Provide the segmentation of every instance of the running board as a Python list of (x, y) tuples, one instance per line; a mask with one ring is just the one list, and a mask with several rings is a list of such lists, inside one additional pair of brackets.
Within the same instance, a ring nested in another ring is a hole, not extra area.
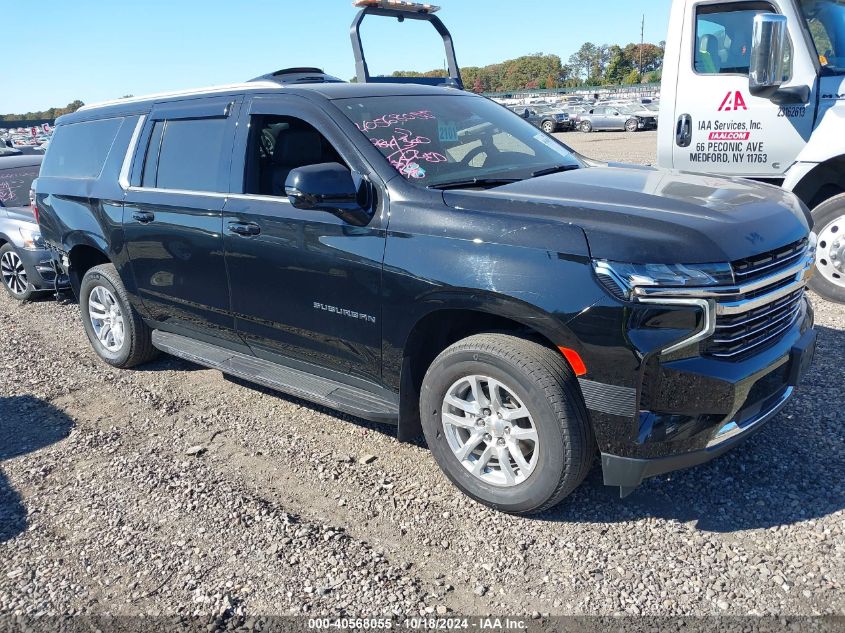
[(398, 404), (372, 392), (275, 363), (180, 335), (154, 330), (152, 334), (152, 344), (160, 351), (272, 389), (371, 421), (398, 425), (399, 411)]

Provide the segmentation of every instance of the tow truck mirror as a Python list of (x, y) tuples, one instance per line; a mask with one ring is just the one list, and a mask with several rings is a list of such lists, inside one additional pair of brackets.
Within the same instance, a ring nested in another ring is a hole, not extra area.
[(347, 167), (337, 163), (323, 163), (292, 169), (285, 182), (285, 191), (292, 206), (298, 209), (329, 212), (356, 226), (363, 226), (369, 223), (372, 215), (363, 207), (368, 203), (361, 201), (369, 198), (366, 180), (359, 176), (356, 179)]
[(752, 95), (765, 98), (771, 98), (782, 85), (784, 72), (784, 56), (787, 37), (787, 18), (782, 15), (768, 13), (758, 14), (754, 19), (749, 72), (749, 90)]

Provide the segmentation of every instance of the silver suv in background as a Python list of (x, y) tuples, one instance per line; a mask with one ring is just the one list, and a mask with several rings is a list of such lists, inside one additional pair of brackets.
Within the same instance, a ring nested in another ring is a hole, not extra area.
[(639, 120), (636, 115), (630, 113), (626, 110), (615, 106), (597, 106), (579, 115), (576, 124), (578, 128), (581, 132), (588, 133), (601, 130), (624, 130), (630, 132), (635, 132), (641, 129)]
[(0, 281), (10, 296), (19, 301), (26, 301), (40, 292), (54, 290), (56, 286), (56, 276), (51, 257), (41, 237), (31, 198), (32, 183), (39, 173), (42, 157), (38, 155), (0, 156)]

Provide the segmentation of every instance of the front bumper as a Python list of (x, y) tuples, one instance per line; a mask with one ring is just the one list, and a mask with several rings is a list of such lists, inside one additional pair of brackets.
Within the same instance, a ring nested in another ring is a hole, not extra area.
[[(808, 267), (803, 262), (775, 274), (776, 286), (771, 286), (768, 278), (741, 287), (742, 301), (735, 301), (734, 288), (727, 289), (708, 310), (692, 311), (665, 298), (656, 303), (626, 303), (602, 302), (568, 324), (578, 339), (587, 344), (582, 351), (590, 373), (578, 379), (602, 457), (605, 483), (629, 492), (648, 477), (700, 464), (719, 456), (755, 432), (784, 407), (812, 361), (815, 348), (813, 308), (803, 292)], [(727, 354), (713, 343), (725, 334), (712, 334), (718, 328), (730, 328), (735, 311), (755, 324), (780, 305), (794, 305), (795, 317), (748, 353)], [(684, 345), (676, 346), (678, 332), (689, 332)], [(601, 341), (602, 354), (596, 354), (595, 344)]]
[[(699, 417), (712, 420), (710, 424), (696, 427), (695, 440), (702, 448), (674, 453), (669, 442), (660, 447), (659, 452), (669, 451), (664, 455), (647, 457), (628, 456), (602, 452), (603, 477), (605, 485), (620, 486), (623, 496), (641, 484), (644, 479), (658, 475), (702, 464), (722, 455), (744, 441), (777, 415), (786, 406), (811, 363), (815, 352), (816, 331), (808, 328), (784, 356), (771, 367), (734, 384), (734, 393), (739, 397), (746, 393), (746, 399), (735, 414), (723, 418), (707, 416)], [(640, 412), (641, 421), (654, 414), (651, 412)], [(678, 444), (689, 446), (688, 441), (693, 437), (687, 437)]]
[[(706, 431), (711, 438), (703, 449), (660, 457), (645, 458), (627, 457), (602, 452), (603, 479), (606, 485), (619, 486), (624, 496), (638, 486), (647, 478), (703, 464), (725, 453), (744, 441), (777, 415), (787, 404), (794, 394), (795, 388), (812, 361), (815, 349), (816, 335), (815, 330), (809, 330), (792, 350), (789, 360), (786, 364), (787, 385), (773, 385), (776, 391), (762, 400), (752, 403), (744, 408), (728, 421), (723, 421)], [(762, 378), (778, 372), (780, 366)]]

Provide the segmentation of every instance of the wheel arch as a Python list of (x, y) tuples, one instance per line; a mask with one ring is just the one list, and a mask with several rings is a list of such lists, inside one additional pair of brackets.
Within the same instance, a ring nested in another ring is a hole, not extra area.
[(88, 241), (84, 241), (73, 246), (68, 251), (68, 256), (69, 266), (68, 275), (74, 294), (79, 298), (82, 279), (86, 272), (95, 266), (112, 262), (103, 248)]
[[(526, 310), (522, 304), (517, 312), (500, 303), (494, 306), (477, 306), (437, 307), (422, 315), (415, 323), (409, 332), (402, 350), (400, 382), (400, 411), (398, 436), (401, 441), (409, 441), (420, 436), (422, 431), (419, 414), (419, 401), (420, 389), (426, 372), (436, 357), (452, 344), (469, 336), (484, 333), (507, 333), (532, 339), (560, 353), (560, 346), (565, 346), (575, 339), (555, 318), (538, 310)], [(564, 357), (565, 362), (573, 369), (568, 360)]]
[(800, 198), (811, 210), (830, 198), (845, 192), (845, 155), (840, 155), (828, 159), (814, 166), (798, 178), (797, 182), (791, 183), (789, 178), (785, 181), (784, 186)]

